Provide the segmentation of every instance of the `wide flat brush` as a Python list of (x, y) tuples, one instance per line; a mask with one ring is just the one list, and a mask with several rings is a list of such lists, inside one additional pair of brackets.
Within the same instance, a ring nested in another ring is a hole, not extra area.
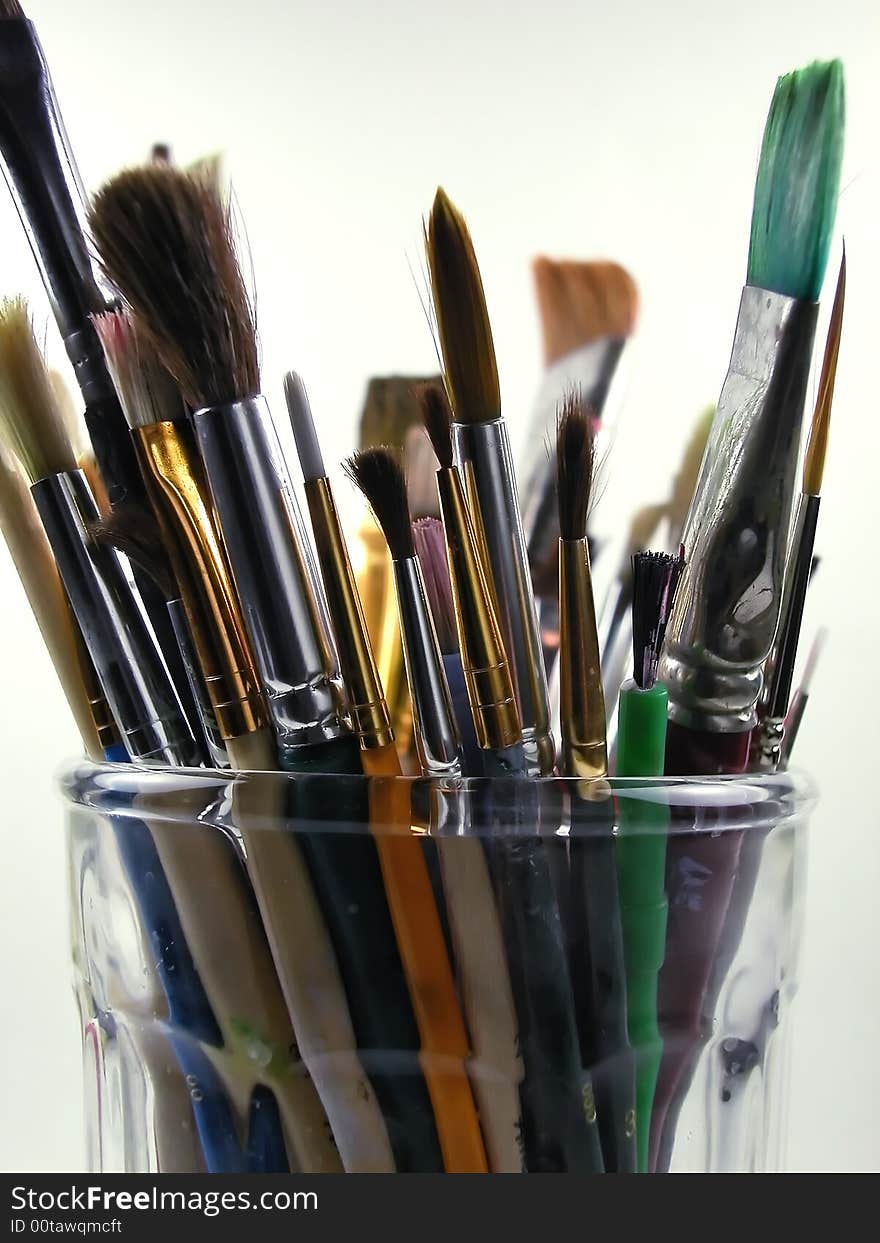
[(534, 260), (532, 267), (543, 337), (545, 369), (531, 415), (520, 472), (526, 483), (521, 490), (524, 530), (538, 605), (540, 627), (549, 676), (558, 651), (557, 557), (559, 532), (553, 460), (547, 446), (555, 431), (557, 409), (567, 393), (577, 388), (596, 421), (600, 434), (606, 422), (606, 406), (625, 346), (635, 330), (639, 294), (631, 274), (614, 262), (554, 260), (541, 256)]
[(670, 695), (667, 771), (671, 773), (741, 771), (745, 768), (765, 661), (770, 652), (780, 616), (794, 480), (820, 293), (825, 273), (839, 185), (844, 119), (843, 71), (839, 61), (814, 64), (779, 79), (768, 114), (755, 186), (748, 268), (730, 362), (683, 536), (689, 559), (669, 628), (660, 673)]
[(483, 557), (485, 573), (492, 585), (504, 644), (513, 676), (527, 760), (532, 773), (550, 774), (555, 767), (555, 748), (550, 730), (547, 685), (508, 433), (501, 411), (497, 365), (483, 287), (471, 238), (463, 217), (442, 189), (438, 189), (426, 228), (426, 249), (446, 386), (453, 413), (453, 439)]

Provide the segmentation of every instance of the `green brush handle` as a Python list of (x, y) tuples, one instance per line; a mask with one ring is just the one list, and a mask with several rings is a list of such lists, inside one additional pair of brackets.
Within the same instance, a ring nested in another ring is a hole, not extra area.
[[(621, 803), (617, 862), (627, 981), (627, 1017), (630, 1042), (637, 1055), (636, 1092), (638, 1155), (639, 1172), (647, 1172), (651, 1114), (663, 1046), (658, 1027), (657, 1006), (658, 975), (664, 960), (667, 913), (665, 886), (666, 842), (669, 814), (666, 805), (639, 800), (636, 813), (623, 795)], [(666, 689), (659, 683), (649, 690), (641, 690), (632, 679), (621, 687), (619, 710), (617, 777), (656, 777), (663, 776), (668, 699)]]

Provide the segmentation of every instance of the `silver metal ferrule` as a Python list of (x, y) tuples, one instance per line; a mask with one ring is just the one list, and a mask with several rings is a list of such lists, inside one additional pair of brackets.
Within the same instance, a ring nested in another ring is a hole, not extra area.
[(471, 514), (484, 557), (484, 567), (493, 586), (504, 643), (513, 677), (523, 728), (523, 742), (530, 773), (548, 775), (555, 767), (555, 748), (551, 734), (547, 682), (507, 430), (503, 418), (489, 423), (453, 424), (454, 445), (464, 481)]
[(105, 695), (129, 755), (141, 763), (192, 766), (199, 764), (198, 749), (191, 733), (137, 593), (127, 573), (125, 559), (115, 550), (96, 543), (89, 534), (89, 525), (99, 519), (99, 511), (84, 475), (79, 471), (46, 477), (32, 486), (32, 494), (51, 545), (63, 583)]
[(462, 749), (452, 706), (451, 697), (433, 622), (429, 611), (420, 564), (416, 556), (392, 562), (398, 604), (405, 669), (412, 703), (414, 732), (419, 761), (425, 775), (433, 777), (447, 776), (460, 777), (462, 772)]
[(198, 410), (194, 417), (195, 429), (255, 661), (281, 750), (327, 741), (343, 734), (338, 689), (333, 680), (333, 657), (312, 575), (312, 562), (301, 534), (303, 528), (265, 398), (257, 397), (226, 405)]
[(740, 732), (754, 728), (763, 664), (771, 649), (780, 615), (794, 481), (818, 305), (748, 286), (743, 291), (731, 358), (683, 535), (688, 560), (667, 634), (659, 675), (669, 691), (670, 719), (692, 729), (717, 733)]
[[(547, 574), (547, 582), (554, 583), (559, 529), (556, 490), (555, 458), (547, 443), (554, 437), (561, 402), (567, 393), (577, 390), (597, 419), (601, 419), (627, 338), (599, 338), (559, 359), (545, 370), (533, 408), (526, 442), (527, 468), (523, 473), (526, 483), (521, 493), (523, 522), (530, 565), (535, 571), (546, 562), (552, 563), (552, 571)], [(552, 597), (556, 590), (549, 590), (548, 595)]]

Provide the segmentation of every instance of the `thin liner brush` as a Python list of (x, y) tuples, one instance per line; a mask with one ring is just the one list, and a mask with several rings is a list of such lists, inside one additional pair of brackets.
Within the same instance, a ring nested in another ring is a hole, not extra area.
[[(480, 1168), (480, 1149), (475, 1145), (466, 1111), (467, 1104), (452, 1091), (442, 1091), (438, 1076), (428, 1069), (433, 1055), (455, 1051), (463, 1035), (453, 979), (428, 871), (418, 840), (407, 833), (382, 831), (389, 826), (408, 829), (410, 822), (409, 789), (394, 781), (377, 781), (371, 788), (371, 824), (404, 971), (420, 1031), (423, 1063), (428, 1087), (432, 1093), (446, 1169), (464, 1170)], [(394, 779), (402, 774), (386, 705), (372, 654), (344, 538), (303, 382), (295, 372), (285, 376), (285, 393), (305, 482), (306, 495), (335, 631), (342, 675), (348, 692), (367, 776)], [(410, 652), (404, 636), (404, 653)]]
[(483, 285), (466, 222), (442, 189), (438, 189), (426, 228), (426, 250), (446, 384), (453, 413), (453, 439), (476, 529), (482, 542), (484, 569), (493, 589), (503, 639), (513, 676), (527, 761), (532, 773), (551, 774), (555, 765), (555, 749), (550, 729), (547, 686), (507, 428), (501, 414), (497, 368)]
[[(423, 773), (436, 777), (461, 776), (461, 749), (441, 657), (427, 603), (423, 579), (413, 540), (404, 473), (395, 455), (387, 450), (379, 448), (356, 453), (345, 464), (346, 473), (367, 499), (387, 541), (392, 560), (399, 609), (404, 658), (413, 710), (415, 740)], [(446, 968), (443, 989), (428, 1008), (422, 995), (410, 985), (419, 1026), (422, 1065), (431, 1098), (447, 1171), (486, 1172), (487, 1164), (478, 1119), (465, 1068), (469, 1048), (438, 921), (435, 934), (436, 956), (442, 953)], [(427, 873), (425, 900), (433, 905)]]
[(765, 710), (752, 743), (759, 770), (775, 771), (781, 762), (787, 712), (808, 584), (810, 577), (821, 496), (828, 431), (842, 328), (846, 283), (846, 256), (843, 250), (820, 379), (818, 396), (812, 421), (804, 460), (802, 490), (795, 516), (776, 644), (774, 650), (775, 662), (765, 666)]
[(613, 1172), (635, 1172), (637, 1162), (635, 1068), (627, 1032), (623, 938), (617, 886), (613, 804), (601, 778), (607, 775), (605, 712), (587, 537), (587, 522), (595, 475), (595, 425), (577, 392), (568, 395), (561, 410), (557, 432), (557, 486), (559, 529), (559, 564), (561, 772), (582, 782), (571, 794), (571, 825), (569, 839), (570, 888), (569, 919), (571, 924), (573, 976), (589, 982), (590, 1001), (580, 1005), (581, 1044), (589, 1063), (595, 1062), (596, 1102), (606, 1168)]
[(821, 289), (824, 278), (839, 185), (844, 119), (843, 71), (839, 61), (814, 64), (779, 79), (769, 111), (755, 185), (747, 281), (741, 300), (732, 353), (683, 537), (689, 558), (670, 625), (660, 675), (670, 694), (667, 770), (670, 774), (744, 771), (765, 662), (774, 640), (782, 604), (786, 549), (803, 410)]
[[(213, 717), (233, 762), (239, 766), (274, 768), (275, 746), (266, 724), (266, 712), (197, 448), (177, 390), (134, 317), (125, 311), (102, 317), (97, 326), (132, 432), (166, 546), (175, 565), (201, 676), (210, 696)], [(339, 970), (298, 849), (256, 824), (252, 830), (248, 819), (255, 794), (238, 793), (236, 812), (260, 906), (277, 960), (282, 983), (306, 1064), (326, 1108), (346, 1170), (392, 1170), (393, 1158), (378, 1106), (359, 1061)], [(187, 861), (172, 851), (167, 862), (189, 895), (184, 905), (198, 910), (198, 860)], [(222, 856), (215, 856), (214, 904), (226, 909), (230, 919), (241, 901), (228, 879), (223, 890)], [(218, 924), (212, 934), (202, 910), (198, 927), (204, 952), (222, 933)], [(318, 1009), (311, 1000), (312, 980), (320, 981), (326, 1004)], [(288, 1095), (282, 1084), (277, 1093), (284, 1117), (290, 1116)], [(324, 1161), (317, 1150), (307, 1150), (309, 1168), (319, 1168)], [(211, 858), (206, 842), (200, 863), (206, 872)], [(234, 937), (224, 958), (232, 973)], [(301, 950), (308, 943), (311, 965), (306, 967)], [(239, 926), (246, 926), (248, 914), (239, 912)], [(248, 972), (246, 957), (238, 974)], [(232, 1009), (237, 998), (227, 998)]]
[[(638, 802), (633, 810), (625, 789), (618, 792), (619, 814), (617, 865), (625, 955), (628, 1035), (636, 1056), (636, 1107), (639, 1173), (648, 1172), (651, 1112), (663, 1048), (658, 1025), (657, 1004), (658, 974), (664, 958), (667, 915), (665, 888), (666, 836), (669, 824), (669, 809), (662, 803)], [(684, 563), (683, 547), (677, 557), (643, 551), (632, 557), (633, 597), (632, 649), (633, 673), (620, 689), (617, 767), (617, 777), (659, 778), (663, 777), (668, 707), (667, 691), (656, 679), (659, 656)]]
[(813, 641), (805, 664), (800, 683), (793, 697), (785, 722), (785, 731), (782, 750), (782, 763), (787, 766), (799, 732), (809, 699), (813, 677), (828, 636), (827, 627), (820, 627)]
[(136, 590), (130, 585), (123, 562), (115, 552), (97, 547), (88, 532), (100, 515), (94, 498), (76, 461), (33, 333), (24, 301), (6, 302), (0, 311), (0, 407), (2, 411), (3, 432), (30, 480), (31, 493), (55, 556), (64, 587), (128, 753), (140, 761), (188, 766), (197, 763), (197, 748), (154, 640), (143, 618)]
[[(83, 187), (54, 92), (48, 66), (33, 23), (26, 19), (19, 5), (9, 3), (0, 14), (0, 150), (5, 175), (44, 284), (56, 322), (83, 397), (87, 430), (111, 505), (126, 501), (146, 506), (144, 490), (123, 417), (90, 317), (107, 309), (115, 299), (94, 271), (83, 225)], [(138, 587), (192, 730), (197, 716), (163, 600), (148, 577), (136, 571)], [(98, 501), (102, 495), (92, 487)]]

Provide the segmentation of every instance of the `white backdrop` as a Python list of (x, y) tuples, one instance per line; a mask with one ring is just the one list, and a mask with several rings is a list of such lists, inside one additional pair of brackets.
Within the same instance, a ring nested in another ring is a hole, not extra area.
[[(880, 812), (871, 792), (876, 754), (878, 574), (870, 559), (878, 521), (877, 312), (880, 269), (878, 173), (880, 10), (872, 0), (741, 0), (738, 5), (649, 0), (547, 0), (532, 6), (482, 0), (336, 2), (192, 0), (24, 0), (39, 30), (84, 179), (93, 188), (121, 165), (142, 159), (154, 140), (168, 140), (181, 160), (223, 149), (247, 226), (258, 288), (266, 391), (281, 411), (280, 376), (291, 365), (306, 375), (328, 461), (349, 451), (368, 375), (431, 369), (434, 354), (409, 269), (420, 266), (420, 220), (439, 180), (467, 214), (476, 241), (493, 321), (507, 419), (520, 430), (541, 368), (529, 259), (534, 253), (616, 258), (631, 268), (641, 286), (643, 311), (627, 401), (602, 502), (603, 524), (627, 513), (637, 498), (662, 498), (695, 414), (716, 396), (724, 373), (745, 265), (752, 184), (764, 118), (777, 75), (817, 57), (842, 56), (848, 78), (848, 136), (838, 228), (846, 237), (850, 278), (819, 543), (824, 561), (811, 595), (806, 635), (821, 618), (832, 631), (797, 751), (824, 793), (812, 840), (805, 952), (795, 1052), (789, 1166), (803, 1170), (871, 1170), (880, 1166), (876, 1059), (880, 1036), (877, 964)], [(61, 824), (52, 774), (76, 749), (76, 736), (4, 547), (0, 552), (3, 650), (0, 743), (5, 791), (0, 899), (0, 963), (4, 982), (0, 1031), (0, 1170), (70, 1170), (81, 1166), (78, 1033), (69, 980)], [(0, 193), (0, 294), (26, 292), (41, 323), (49, 312), (11, 202)]]

